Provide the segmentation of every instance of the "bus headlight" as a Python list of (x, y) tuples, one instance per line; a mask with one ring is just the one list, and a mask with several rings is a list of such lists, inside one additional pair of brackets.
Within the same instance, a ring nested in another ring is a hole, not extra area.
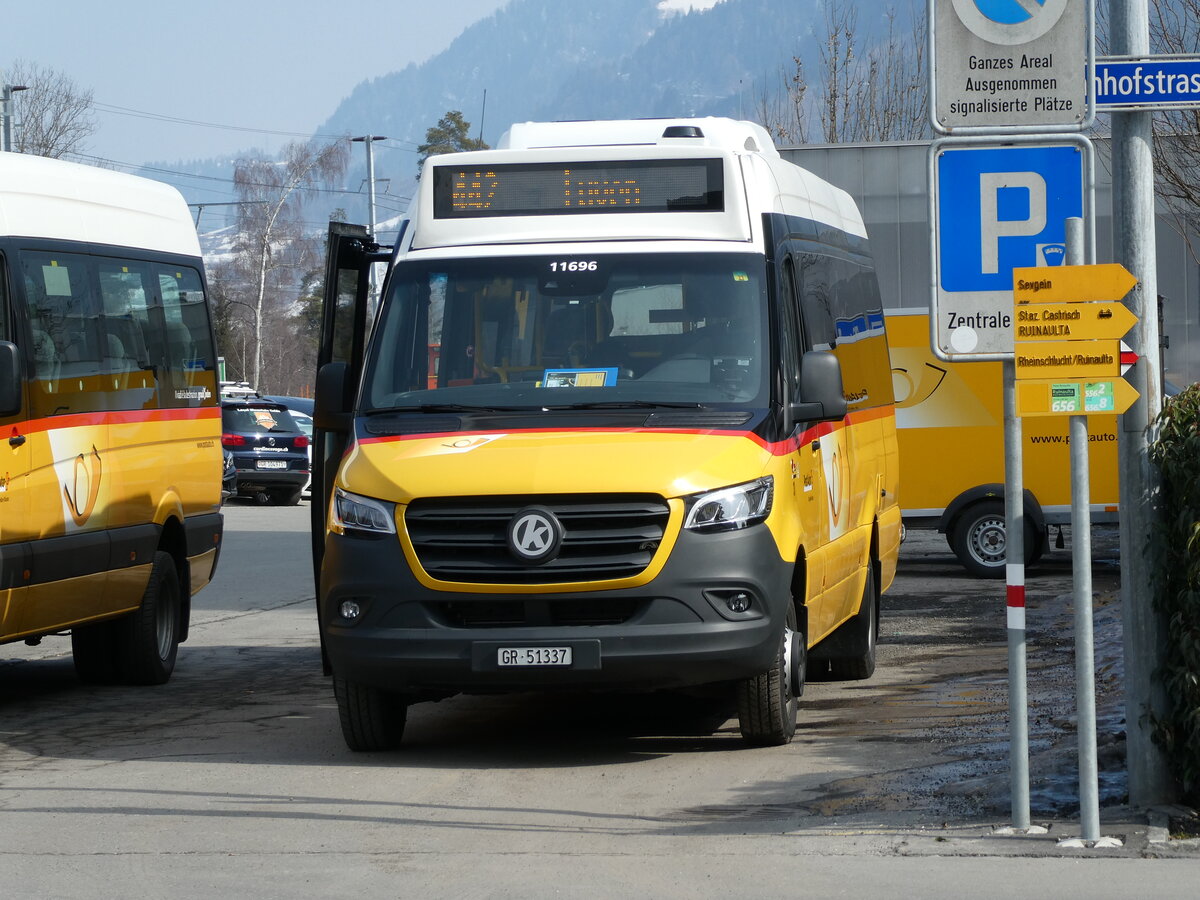
[(768, 476), (752, 482), (692, 496), (687, 499), (688, 509), (683, 528), (695, 531), (707, 532), (724, 531), (744, 528), (760, 523), (766, 519), (772, 507), (773, 491), (773, 478)]
[(394, 504), (354, 494), (337, 488), (335, 492), (331, 512), (331, 528), (336, 532), (359, 531), (391, 534), (395, 534), (395, 509)]

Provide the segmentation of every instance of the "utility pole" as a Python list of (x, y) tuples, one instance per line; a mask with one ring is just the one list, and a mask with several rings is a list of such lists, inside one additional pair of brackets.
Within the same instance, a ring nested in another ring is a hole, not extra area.
[[(375, 178), (373, 154), (373, 142), (388, 139), (384, 136), (372, 135), (366, 135), (352, 138), (351, 141), (364, 143), (366, 154), (367, 170), (369, 231), (372, 238), (376, 238)], [(369, 273), (371, 302), (369, 307), (373, 313), (377, 299), (376, 266), (372, 265)]]
[[(1125, 300), (1139, 322), (1126, 338), (1140, 357), (1126, 377), (1141, 396), (1123, 416), (1118, 433), (1120, 496), (1121, 586), (1124, 645), (1127, 773), (1130, 805), (1144, 808), (1173, 800), (1173, 786), (1165, 756), (1152, 739), (1151, 713), (1162, 714), (1166, 707), (1163, 688), (1153, 677), (1162, 661), (1167, 629), (1153, 602), (1154, 560), (1150, 547), (1159, 505), (1160, 478), (1149, 457), (1149, 446), (1161, 404), (1160, 340), (1157, 301), (1153, 140), (1153, 113), (1148, 110), (1112, 112), (1112, 136), (1114, 255), (1139, 282)], [(1149, 56), (1149, 0), (1109, 0), (1111, 53), (1116, 56)]]
[(366, 152), (368, 192), (368, 212), (370, 233), (374, 238), (376, 229), (375, 194), (375, 180), (372, 142), (388, 139), (384, 136), (366, 135), (351, 138), (351, 141), (364, 143)]
[(27, 85), (15, 85), (4, 82), (0, 91), (0, 151), (11, 152), (13, 148), (13, 96), (15, 92), (27, 90)]

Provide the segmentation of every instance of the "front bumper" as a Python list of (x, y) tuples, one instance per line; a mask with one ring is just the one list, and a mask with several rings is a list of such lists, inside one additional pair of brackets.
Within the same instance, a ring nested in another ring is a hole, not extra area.
[[(740, 531), (706, 535), (683, 531), (659, 576), (640, 588), (530, 593), (511, 586), (492, 593), (461, 593), (431, 590), (416, 581), (394, 536), (356, 537), (328, 534), (323, 558), (319, 612), (327, 650), (334, 672), (356, 681), (416, 696), (557, 689), (661, 689), (730, 681), (766, 671), (776, 656), (790, 590), (792, 566), (780, 558), (774, 540), (764, 524)], [(498, 649), (515, 647), (570, 647), (574, 663), (569, 667), (500, 667)], [(724, 598), (740, 592), (750, 594), (750, 609), (732, 612)], [(363, 611), (353, 623), (343, 618), (338, 610), (349, 599)]]

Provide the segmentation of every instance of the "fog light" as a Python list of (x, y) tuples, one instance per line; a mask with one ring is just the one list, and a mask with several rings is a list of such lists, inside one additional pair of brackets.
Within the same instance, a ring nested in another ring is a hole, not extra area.
[(357, 619), (361, 614), (362, 610), (358, 602), (354, 600), (346, 600), (341, 603), (340, 608), (340, 614), (344, 619), (352, 621)]
[(730, 611), (736, 613), (743, 613), (749, 610), (752, 604), (752, 600), (751, 595), (743, 591), (729, 594), (725, 597), (725, 603)]

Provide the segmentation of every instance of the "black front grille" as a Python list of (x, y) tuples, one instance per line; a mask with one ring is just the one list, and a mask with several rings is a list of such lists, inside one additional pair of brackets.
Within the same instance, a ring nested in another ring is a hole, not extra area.
[(595, 598), (549, 601), (534, 599), (510, 600), (476, 600), (448, 601), (434, 604), (434, 610), (439, 620), (452, 627), (465, 628), (496, 628), (538, 626), (597, 626), (622, 624), (628, 621), (644, 607), (646, 601), (640, 599), (595, 597)]
[[(499, 584), (536, 584), (612, 580), (632, 577), (646, 569), (661, 542), (670, 513), (666, 501), (655, 495), (533, 495), (515, 497), (422, 499), (410, 504), (404, 512), (404, 524), (423, 568), (432, 577), (446, 581)], [(517, 512), (531, 505), (551, 510), (564, 527), (562, 546), (554, 560), (534, 565), (513, 556), (507, 544), (507, 528)]]

